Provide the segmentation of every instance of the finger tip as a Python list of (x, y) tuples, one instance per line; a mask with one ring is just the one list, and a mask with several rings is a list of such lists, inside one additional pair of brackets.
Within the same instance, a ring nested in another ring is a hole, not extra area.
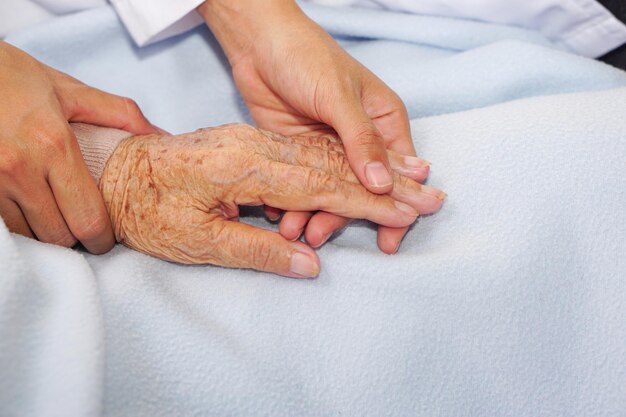
[(305, 226), (308, 230), (307, 224), (312, 214), (308, 212), (290, 212), (285, 212), (279, 225), (279, 233), (288, 240), (294, 241), (299, 239), (305, 230)]
[(318, 256), (313, 249), (302, 243), (296, 243), (295, 250), (291, 255), (288, 276), (295, 278), (299, 278), (312, 279), (317, 277), (320, 272), (320, 261)]
[[(114, 246), (114, 241), (112, 244), (108, 244), (89, 249), (89, 252), (95, 255), (102, 255), (109, 252)], [(78, 243), (77, 241), (75, 244)]]
[(281, 218), (283, 211), (274, 207), (266, 206), (264, 208), (264, 213), (269, 222), (278, 222)]
[(426, 215), (433, 214), (439, 211), (443, 206), (444, 200), (442, 199), (436, 198), (432, 198), (430, 204), (422, 211), (420, 211), (420, 213)]
[(385, 240), (379, 239), (378, 242), (378, 246), (381, 251), (386, 254), (391, 255), (396, 254), (399, 248), (400, 242), (401, 241), (394, 242), (390, 240)]
[(395, 169), (396, 173), (402, 176), (409, 178), (414, 181), (421, 183), (425, 181), (429, 174), (429, 170), (428, 167), (416, 169), (405, 169), (400, 167)]
[(419, 170), (417, 174), (419, 174), (416, 176), (420, 178), (418, 180), (419, 182), (423, 181), (429, 176), (430, 172), (430, 165), (428, 165)]
[(270, 222), (275, 223), (279, 221), (281, 217), (280, 214), (275, 215), (273, 214), (266, 214), (266, 217)]
[[(96, 255), (100, 255), (104, 254), (108, 252), (113, 248), (116, 243), (115, 237), (112, 230), (108, 230), (104, 234), (93, 239), (84, 240), (80, 243), (92, 254)], [(73, 244), (68, 247), (72, 247), (79, 243), (78, 239), (73, 239)]]
[(374, 161), (366, 163), (364, 171), (364, 177), (365, 181), (362, 182), (370, 192), (377, 194), (385, 194), (391, 192), (393, 188), (393, 180), (390, 169), (387, 164), (379, 161)]
[(287, 221), (283, 218), (283, 221), (279, 225), (279, 233), (286, 239), (291, 241), (295, 241), (299, 239), (304, 229), (299, 229), (294, 225)]
[(397, 253), (403, 240), (406, 235), (408, 231), (408, 227), (395, 228), (391, 228), (380, 226), (378, 232), (377, 241), (378, 245), (382, 252), (391, 255)]
[(319, 230), (308, 227), (304, 235), (307, 242), (314, 248), (318, 248), (322, 246), (329, 238), (331, 234), (324, 234)]
[(439, 189), (435, 188), (434, 187), (422, 184), (420, 188), (422, 192), (439, 200), (442, 201), (447, 197), (447, 193)]

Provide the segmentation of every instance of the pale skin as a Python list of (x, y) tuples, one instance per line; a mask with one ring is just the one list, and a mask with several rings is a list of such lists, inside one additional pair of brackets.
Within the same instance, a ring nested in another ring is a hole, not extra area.
[(292, 241), (277, 233), (238, 222), (240, 205), (266, 205), (294, 212), (319, 210), (348, 218), (367, 219), (387, 227), (402, 228), (411, 225), (418, 215), (436, 212), (442, 206), (443, 192), (392, 172), (395, 184), (392, 194), (372, 194), (360, 182), (351, 169), (342, 143), (333, 136), (310, 136), (288, 137), (271, 133), (244, 124), (235, 124), (199, 130), (193, 133), (175, 136), (167, 135), (134, 136), (121, 142), (107, 163), (99, 186), (112, 221), (116, 240), (132, 248), (163, 259), (183, 263), (206, 263), (228, 267), (247, 268), (298, 278), (310, 278), (319, 274), (320, 262), (314, 250), (300, 241)]
[[(207, 0), (198, 9), (224, 50), (231, 65), (235, 82), (255, 121), (259, 127), (289, 136), (298, 134), (317, 135), (336, 132), (343, 143), (349, 163), (358, 180), (372, 193), (383, 194), (391, 192), (394, 186), (391, 170), (400, 165), (406, 167), (405, 174), (416, 181), (423, 181), (429, 173), (429, 164), (415, 157), (406, 109), (399, 97), (378, 78), (344, 51), (324, 30), (308, 18), (293, 0)], [(299, 212), (287, 212), (281, 221), (280, 230), (286, 238), (295, 239), (306, 229), (305, 238), (314, 247), (320, 246), (336, 231), (347, 224), (348, 219), (324, 212)], [(386, 253), (395, 253), (408, 229), (380, 225), (377, 244)], [(269, 219), (277, 220), (281, 211), (269, 207), (266, 211)], [(401, 157), (390, 158), (389, 151), (396, 151)]]

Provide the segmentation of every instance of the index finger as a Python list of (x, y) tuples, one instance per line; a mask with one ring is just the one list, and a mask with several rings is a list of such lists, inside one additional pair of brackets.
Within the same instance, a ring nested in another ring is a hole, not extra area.
[(64, 74), (63, 82), (67, 84), (65, 88), (59, 89), (58, 96), (68, 121), (81, 122), (124, 130), (136, 134), (146, 134), (159, 133), (160, 129), (152, 125), (145, 116), (135, 101), (129, 98), (110, 94), (86, 85)]
[(270, 161), (268, 165), (259, 167), (259, 172), (272, 173), (265, 176), (250, 178), (245, 191), (234, 200), (237, 205), (264, 204), (285, 210), (304, 211), (321, 210), (351, 218), (371, 220), (376, 223), (394, 227), (401, 227), (413, 224), (419, 213), (412, 207), (387, 195), (377, 195), (369, 192), (362, 185), (345, 180), (321, 170), (304, 166), (296, 166), (274, 161)]
[(115, 242), (110, 219), (100, 192), (82, 157), (75, 137), (69, 125), (65, 124), (65, 128), (59, 128), (51, 135), (58, 135), (54, 141), (65, 143), (65, 154), (53, 162), (48, 174), (48, 181), (60, 211), (74, 237), (82, 243), (89, 252), (97, 254), (103, 253), (111, 249)]

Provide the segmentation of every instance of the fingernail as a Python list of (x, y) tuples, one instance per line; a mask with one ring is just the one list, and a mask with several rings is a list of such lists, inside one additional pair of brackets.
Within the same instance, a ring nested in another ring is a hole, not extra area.
[(328, 234), (322, 238), (321, 242), (317, 245), (314, 247), (320, 247), (325, 244), (332, 235), (332, 233)]
[(419, 215), (417, 211), (412, 207), (404, 203), (399, 201), (395, 201), (394, 203), (397, 208), (406, 214), (413, 217), (417, 217)]
[(401, 243), (401, 242), (402, 241), (398, 242), (394, 250), (394, 254), (396, 254), (398, 251), (400, 247)]
[(385, 187), (391, 185), (393, 182), (392, 178), (385, 166), (380, 162), (371, 162), (366, 165), (365, 170), (365, 174), (368, 181), (371, 186), (376, 187)]
[(299, 275), (303, 277), (312, 278), (319, 274), (319, 266), (307, 255), (303, 253), (297, 252), (293, 252), (290, 263), (290, 271), (295, 274)]
[(300, 229), (297, 234), (295, 238), (291, 239), (292, 242), (297, 241), (300, 237), (302, 235), (303, 229)]
[(431, 163), (430, 162), (416, 157), (408, 156), (404, 156), (403, 161), (404, 159), (404, 163), (407, 167), (416, 168), (423, 168), (431, 165)]
[(423, 178), (427, 177), (429, 173), (430, 167), (426, 166), (418, 168), (405, 166), (401, 166), (395, 169), (400, 174), (407, 177), (415, 179), (415, 178), (419, 178), (419, 180), (423, 180)]
[(427, 194), (434, 196), (439, 199), (443, 200), (447, 197), (446, 193), (436, 188), (425, 185), (421, 185), (421, 191)]

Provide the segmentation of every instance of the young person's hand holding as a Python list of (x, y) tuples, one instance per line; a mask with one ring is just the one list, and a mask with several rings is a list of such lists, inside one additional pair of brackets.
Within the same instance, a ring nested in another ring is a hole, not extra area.
[(44, 65), (22, 51), (4, 42), (0, 42), (0, 162), (0, 214), (11, 231), (46, 242), (71, 247), (79, 240), (91, 253), (102, 253), (110, 249), (115, 242), (109, 217), (98, 189), (86, 166), (68, 121), (86, 122), (97, 125), (120, 128), (138, 134), (146, 134), (158, 131), (145, 118), (135, 103), (128, 99), (108, 94), (83, 84), (69, 76)]

